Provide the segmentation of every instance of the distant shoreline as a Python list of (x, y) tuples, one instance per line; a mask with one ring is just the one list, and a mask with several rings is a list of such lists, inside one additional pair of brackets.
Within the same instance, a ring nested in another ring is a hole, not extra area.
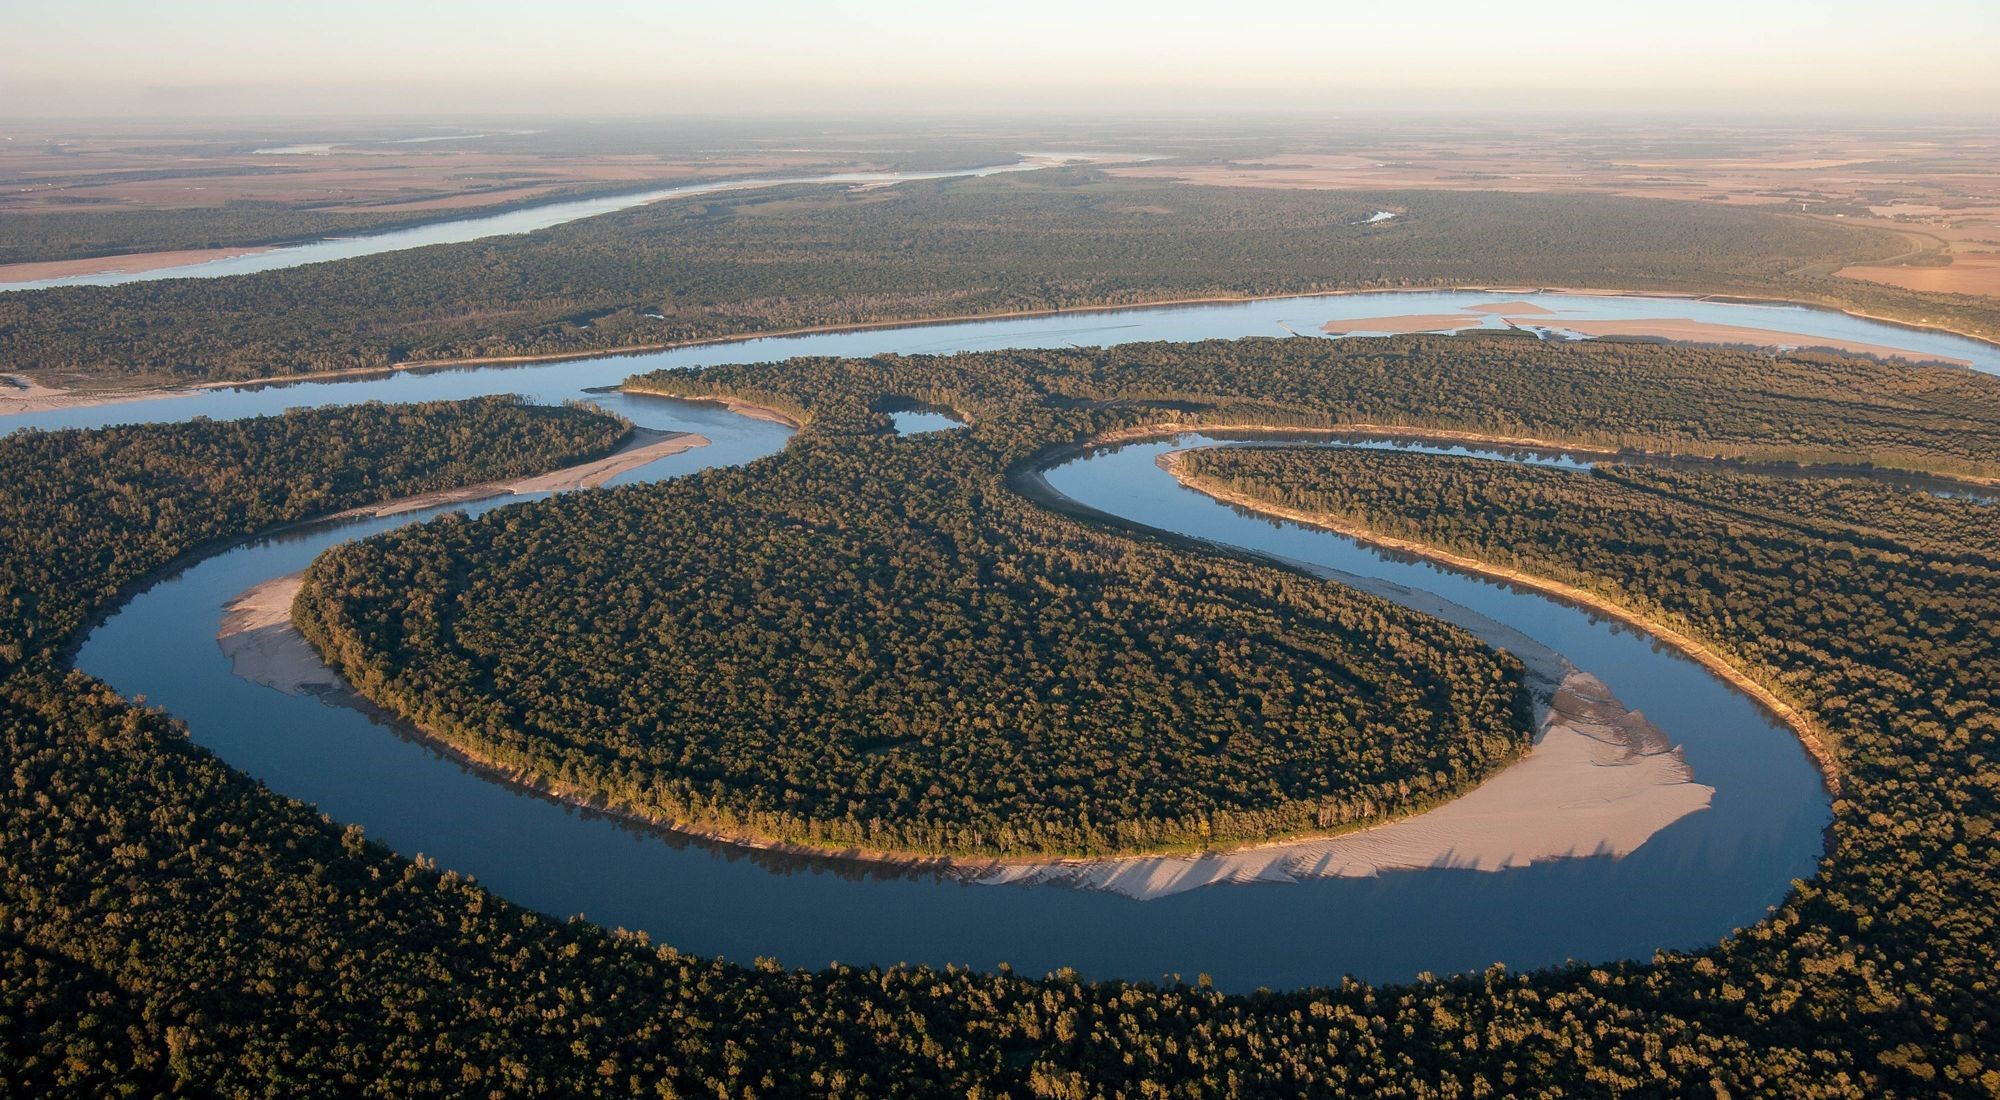
[[(1890, 325), (1917, 332), (1961, 338), (2000, 352), (2000, 342), (1945, 326), (1926, 324), (1793, 299), (1751, 297), (1700, 291), (1639, 291), (1583, 287), (1464, 284), (1433, 287), (1358, 288), (1256, 295), (1167, 298), (1137, 302), (963, 314), (864, 322), (845, 322), (564, 352), (410, 360), (380, 365), (242, 379), (206, 380), (177, 387), (146, 385), (130, 389), (41, 387), (68, 402), (51, 408), (72, 408), (175, 397), (206, 390), (285, 386), (486, 366), (529, 365), (644, 355), (683, 349), (793, 337), (1073, 315), (1108, 314), (1139, 310), (1254, 303), (1290, 299), (1340, 298), (1364, 295), (1466, 293), (1517, 295), (1540, 293), (1797, 307)], [(1905, 352), (1896, 358), (1914, 365), (1966, 370), (1941, 360), (1912, 358), (1921, 353)], [(0, 417), (41, 411), (45, 408), (7, 408), (5, 391), (0, 391)], [(1477, 330), (1487, 335), (1505, 330)]]

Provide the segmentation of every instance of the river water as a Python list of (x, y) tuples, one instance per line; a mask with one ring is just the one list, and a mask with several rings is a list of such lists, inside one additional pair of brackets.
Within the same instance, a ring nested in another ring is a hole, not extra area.
[(1033, 156), (1014, 163), (970, 169), (903, 172), (857, 172), (705, 181), (663, 188), (544, 203), (495, 214), (476, 214), (394, 230), (331, 238), (194, 263), (134, 272), (108, 271), (33, 280), (0, 281), (0, 292), (37, 290), (65, 286), (105, 286), (167, 279), (235, 276), (434, 245), (466, 242), (490, 237), (529, 232), (658, 201), (729, 191), (799, 184), (886, 184), (931, 179), (981, 176), (1049, 167), (1062, 162), (1054, 156)]
[[(1399, 587), (1516, 629), (1596, 675), (1681, 745), (1697, 781), (1716, 788), (1711, 807), (1676, 821), (1625, 858), (1569, 858), (1501, 872), (1435, 869), (1296, 883), (1212, 886), (1149, 901), (1055, 885), (994, 887), (924, 872), (772, 855), (641, 828), (522, 792), (457, 764), (357, 710), (239, 680), (214, 643), (224, 604), (249, 586), (300, 569), (326, 547), (450, 509), (296, 528), (210, 556), (138, 595), (86, 638), (77, 667), (184, 719), (196, 741), (280, 793), (306, 800), (401, 851), (471, 875), (502, 896), (546, 912), (644, 931), (683, 950), (744, 960), (763, 954), (787, 963), (1009, 963), (1031, 974), (1070, 965), (1089, 978), (1209, 974), (1227, 990), (1334, 982), (1345, 973), (1383, 981), (1504, 963), (1519, 968), (1576, 959), (1644, 958), (1660, 947), (1697, 948), (1761, 918), (1797, 878), (1813, 874), (1829, 815), (1827, 797), (1802, 747), (1754, 702), (1643, 634), (1552, 599), (1371, 549), (1336, 535), (1250, 516), (1180, 487), (1153, 462), (1166, 441), (1087, 455), (1046, 472), (1048, 485), (1078, 503), (1130, 521), (1341, 571), (1385, 592)], [(813, 355), (855, 355), (1250, 335), (1384, 312), (1382, 301), (1358, 296), (1151, 309), (810, 335), (518, 368), (463, 370), (208, 393), (198, 397), (11, 418), (6, 427), (256, 415), (292, 406), (522, 392), (545, 402), (586, 395), (650, 428), (698, 432), (715, 442), (622, 475), (621, 482), (654, 480), (764, 456), (783, 446), (789, 430), (709, 406), (591, 390), (651, 368)], [(1734, 324), (1796, 322), (1806, 337), (1853, 325), (1875, 343), (1893, 335), (1932, 354), (1977, 352), (1992, 370), (1992, 349), (1814, 311), (1663, 300), (1537, 295), (1529, 299), (1558, 316), (1581, 310), (1702, 312)], [(1457, 307), (1492, 295), (1395, 295), (1396, 313)]]
[[(863, 357), (881, 354), (941, 354), (1009, 348), (1105, 347), (1134, 342), (1270, 337), (1311, 339), (1330, 320), (1464, 313), (1470, 307), (1503, 299), (1535, 306), (1542, 325), (1622, 319), (1692, 320), (1720, 325), (1796, 334), (1799, 345), (1846, 340), (1902, 349), (1913, 359), (1958, 360), (1983, 373), (2000, 374), (2000, 347), (1938, 331), (1914, 329), (1801, 306), (1737, 304), (1679, 298), (1460, 290), (1316, 295), (1251, 301), (1068, 312), (987, 320), (894, 326), (726, 341), (645, 353), (608, 355), (550, 363), (446, 368), (371, 377), (261, 384), (201, 391), (197, 395), (143, 400), (0, 417), (0, 434), (25, 427), (56, 428), (184, 420), (198, 415), (221, 419), (272, 414), (286, 409), (367, 401), (410, 402), (514, 392), (538, 401), (559, 402), (593, 388), (614, 387), (631, 375), (662, 368), (698, 367), (814, 356)], [(1478, 328), (1504, 328), (1499, 316), (1488, 316)]]

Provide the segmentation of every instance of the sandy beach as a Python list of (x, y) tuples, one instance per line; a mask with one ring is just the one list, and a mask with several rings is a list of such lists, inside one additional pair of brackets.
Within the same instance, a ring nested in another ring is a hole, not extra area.
[(1532, 317), (1508, 317), (1509, 321), (1528, 326), (1548, 326), (1592, 337), (1627, 337), (1654, 338), (1678, 342), (1794, 348), (1820, 348), (1855, 354), (1923, 362), (1942, 362), (1960, 366), (1970, 366), (1969, 360), (1929, 355), (1891, 346), (1863, 342), (1804, 336), (1772, 330), (1726, 325), (1683, 319), (1622, 319), (1604, 320), (1540, 319)]
[(188, 265), (271, 251), (269, 247), (227, 248), (150, 252), (55, 261), (40, 261), (0, 265), (0, 284), (35, 281), (107, 273), (135, 274), (165, 268)]
[(631, 442), (623, 449), (604, 458), (539, 475), (500, 482), (489, 482), (452, 490), (445, 490), (347, 510), (332, 518), (383, 517), (453, 503), (462, 503), (505, 495), (517, 495), (600, 487), (620, 474), (665, 457), (710, 444), (708, 438), (692, 433), (661, 433), (641, 429), (635, 433)]
[(167, 390), (163, 389), (114, 392), (81, 392), (45, 386), (19, 375), (0, 375), (0, 417), (140, 401), (194, 396), (196, 391), (181, 389)]
[(1617, 700), (1599, 679), (1571, 668), (1538, 709), (1539, 737), (1524, 758), (1458, 799), (1420, 814), (1349, 834), (1191, 856), (1148, 857), (999, 866), (977, 880), (983, 883), (1059, 883), (1148, 900), (1220, 883), (1289, 882), (1328, 877), (1371, 877), (1388, 870), (1438, 868), (1498, 871), (1556, 859), (1628, 855), (1669, 824), (1708, 807), (1714, 789), (1698, 782), (1663, 732)]

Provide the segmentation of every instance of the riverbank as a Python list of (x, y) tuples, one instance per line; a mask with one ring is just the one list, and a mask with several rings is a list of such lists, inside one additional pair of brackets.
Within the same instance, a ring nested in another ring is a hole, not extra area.
[(485, 483), (390, 501), (337, 513), (332, 519), (389, 516), (454, 503), (464, 503), (493, 497), (600, 487), (616, 476), (665, 457), (710, 444), (708, 438), (692, 433), (665, 433), (638, 428), (623, 448), (603, 458), (538, 475)]
[(1036, 866), (1009, 865), (979, 878), (983, 884), (1058, 883), (1148, 900), (1220, 883), (1287, 883), (1325, 877), (1372, 877), (1393, 870), (1448, 869), (1495, 872), (1561, 859), (1628, 856), (1666, 827), (1709, 806), (1715, 789), (1696, 782), (1682, 755), (1658, 728), (1622, 703), (1595, 677), (1568, 667), (1552, 692), (1537, 703), (1537, 738), (1532, 748), (1514, 763), (1456, 799), (1415, 815), (1337, 836), (1272, 843), (1202, 855), (1063, 861)]
[(1536, 740), (1520, 758), (1451, 802), (1364, 828), (1211, 851), (1106, 857), (969, 857), (857, 847), (823, 848), (667, 819), (607, 801), (590, 791), (505, 765), (376, 707), (327, 667), (289, 618), (302, 578), (296, 573), (261, 583), (230, 601), (218, 642), (237, 676), (293, 695), (314, 694), (394, 722), (398, 732), (488, 777), (559, 803), (722, 847), (944, 876), (987, 885), (1056, 883), (1150, 900), (1213, 884), (1366, 877), (1397, 869), (1451, 869), (1497, 872), (1553, 860), (1629, 855), (1664, 828), (1709, 806), (1714, 788), (1698, 783), (1665, 733), (1615, 698), (1599, 679), (1578, 671), (1553, 652), (1521, 644), (1537, 671)]
[[(1661, 641), (1756, 701), (1787, 725), (1813, 758), (1831, 794), (1840, 795), (1840, 763), (1824, 734), (1800, 708), (1783, 698), (1718, 651), (1667, 624), (1654, 620), (1592, 591), (1508, 567), (1445, 551), (1429, 544), (1387, 536), (1341, 517), (1292, 509), (1209, 484), (1187, 474), (1179, 451), (1161, 457), (1160, 465), (1183, 486), (1219, 501), (1260, 514), (1334, 532), (1369, 545), (1421, 557), (1462, 571), (1529, 588), (1629, 624)], [(1520, 445), (1512, 441), (1488, 441), (1496, 445)]]
[[(1896, 326), (1918, 332), (1954, 336), (2000, 350), (2000, 342), (1953, 328), (1840, 308), (1806, 300), (1740, 296), (1719, 292), (1660, 290), (1641, 291), (1591, 287), (1459, 284), (1448, 286), (1340, 288), (1319, 291), (1161, 298), (1052, 308), (971, 313), (793, 327), (744, 333), (555, 353), (410, 360), (380, 367), (244, 381), (204, 383), (219, 387), (236, 387), (278, 382), (301, 382), (347, 374), (376, 373), (497, 365), (550, 363), (592, 358), (634, 355), (768, 339), (1073, 315), (1110, 314), (1139, 310), (1256, 303), (1292, 299), (1344, 298), (1368, 295), (1466, 293), (1502, 295), (1559, 294), (1601, 298), (1620, 297), (1656, 300), (1795, 307)], [(1493, 305), (1529, 307), (1518, 312), (1548, 313), (1530, 303), (1510, 302), (1467, 307), (1470, 313), (1491, 313)], [(1920, 353), (1901, 352), (1906, 358)]]
[(796, 418), (781, 410), (728, 397), (685, 396), (667, 391), (639, 386), (624, 386), (618, 388), (618, 392), (663, 397), (686, 403), (718, 406), (730, 413), (750, 419), (774, 423), (795, 430), (801, 429), (804, 425)]
[(93, 407), (131, 402), (196, 396), (196, 389), (146, 389), (126, 391), (98, 392), (80, 391), (47, 386), (21, 375), (0, 375), (0, 417)]
[(1462, 314), (1395, 315), (1331, 320), (1320, 326), (1323, 332), (1336, 336), (1409, 333), (1455, 334), (1495, 330), (1482, 327), (1490, 316), (1498, 316), (1510, 329), (1533, 330), (1545, 329), (1592, 339), (1652, 340), (1680, 344), (1833, 352), (1879, 359), (1898, 359), (1920, 365), (1937, 364), (1971, 370), (1973, 362), (1957, 356), (1930, 356), (1885, 344), (1796, 334), (1775, 330), (1683, 319), (1632, 318), (1599, 320), (1554, 318), (1549, 310), (1536, 307), (1506, 311), (1489, 307), (1470, 307)]
[[(225, 605), (225, 614), (216, 641), (238, 677), (290, 694), (322, 694), (342, 689), (342, 682), (291, 623), (291, 607), (304, 577), (298, 572), (267, 580), (241, 593)], [(701, 435), (636, 429), (621, 449), (601, 458), (541, 474), (396, 499), (335, 513), (328, 520), (391, 516), (427, 508), (504, 496), (600, 487), (620, 474), (660, 459), (710, 444)]]
[(1931, 480), (1940, 485), (1967, 489), (2000, 487), (2000, 476), (1985, 476), (1885, 465), (1845, 465), (1836, 463), (1805, 465), (1766, 462), (1720, 455), (1636, 448), (1620, 448), (1531, 436), (1512, 436), (1427, 426), (1355, 421), (1316, 426), (1253, 422), (1221, 423), (1183, 421), (1154, 423), (1103, 433), (1058, 453), (1077, 454), (1096, 448), (1192, 433), (1288, 436), (1356, 436), (1488, 448), (1511, 448), (1611, 460), (1727, 466), (1777, 476), (1877, 476), (1885, 474)]
[[(1655, 300), (1797, 307), (1892, 326), (1916, 332), (1957, 337), (1999, 350), (1999, 343), (1962, 331), (1804, 301), (1695, 292), (1636, 291), (1581, 287), (1534, 287), (1471, 284), (1454, 286), (1387, 288), (1351, 288), (1305, 293), (1167, 298), (1060, 308), (988, 312), (809, 326), (540, 354), (477, 356), (442, 359), (415, 359), (381, 365), (243, 379), (210, 380), (173, 388), (115, 391), (55, 390), (70, 402), (49, 409), (145, 400), (211, 390), (259, 388), (362, 379), (476, 367), (545, 364), (641, 355), (764, 340), (1064, 316), (1109, 315), (1151, 309), (1250, 304), (1291, 299), (1348, 298), (1362, 295), (1472, 293), (1501, 296), (1542, 293), (1597, 297), (1628, 297)], [(1532, 303), (1500, 302), (1465, 307), (1469, 314), (1491, 314), (1497, 306), (1512, 307), (1525, 321)], [(1911, 362), (1946, 362), (1953, 357), (1928, 356), (1873, 344)], [(5, 390), (0, 390), (0, 416), (46, 410), (40, 407), (7, 407)], [(1801, 334), (1797, 339), (1817, 347), (1829, 343)], [(1357, 322), (1335, 320), (1334, 325), (1354, 328)], [(1448, 315), (1417, 315), (1434, 320)]]

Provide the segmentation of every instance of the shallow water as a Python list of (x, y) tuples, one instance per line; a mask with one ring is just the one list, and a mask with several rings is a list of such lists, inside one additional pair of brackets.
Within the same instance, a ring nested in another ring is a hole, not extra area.
[(965, 422), (947, 413), (923, 410), (904, 410), (889, 413), (896, 434), (907, 436), (925, 434), (965, 427)]

